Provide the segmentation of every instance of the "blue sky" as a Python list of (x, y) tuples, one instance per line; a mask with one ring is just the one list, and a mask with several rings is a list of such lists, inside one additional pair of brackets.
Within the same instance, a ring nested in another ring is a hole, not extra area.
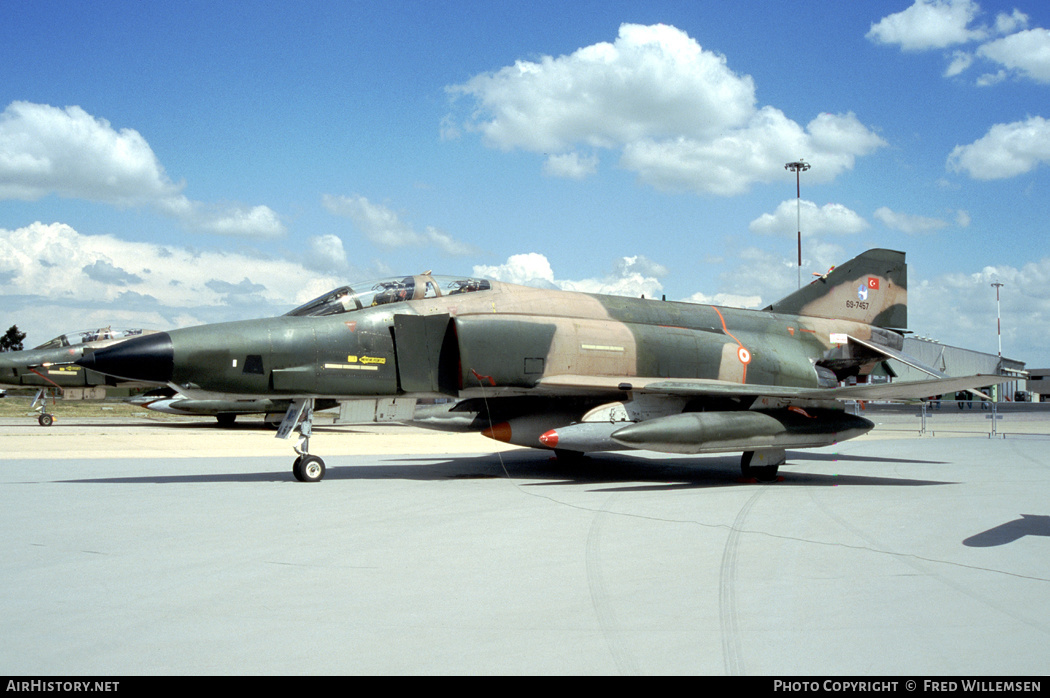
[(19, 325), (31, 346), (66, 331), (107, 324), (164, 328), (277, 314), (344, 281), (429, 270), (582, 290), (761, 308), (797, 287), (795, 180), (783, 163), (803, 157), (813, 168), (802, 175), (803, 280), (874, 246), (904, 250), (910, 263), (910, 330), (946, 343), (995, 353), (995, 281), (1002, 282), (1003, 353), (1035, 367), (1050, 367), (1050, 250), (1046, 240), (1050, 180), (1050, 6), (1043, 2), (918, 1), (880, 2), (489, 2), (201, 2), (155, 3), (8, 2), (0, 5), (0, 326)]

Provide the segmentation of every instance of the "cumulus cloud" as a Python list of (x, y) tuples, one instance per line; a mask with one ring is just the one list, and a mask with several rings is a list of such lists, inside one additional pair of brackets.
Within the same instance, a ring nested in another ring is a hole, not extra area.
[(306, 263), (309, 267), (323, 271), (334, 272), (339, 272), (349, 267), (342, 239), (337, 236), (329, 234), (330, 235), (314, 236), (308, 239), (306, 258)]
[(971, 144), (954, 148), (947, 161), (948, 168), (956, 172), (965, 172), (975, 179), (983, 180), (1004, 179), (1029, 172), (1041, 164), (1050, 162), (1050, 121), (1038, 116), (1022, 121), (1005, 124), (997, 124), (991, 127), (986, 135)]
[(1015, 8), (1011, 14), (1002, 13), (996, 16), (995, 29), (996, 33), (1003, 35), (1009, 34), (1020, 30), (1027, 26), (1028, 20), (1028, 16)]
[(33, 331), (33, 342), (89, 326), (128, 325), (161, 329), (201, 323), (277, 315), (339, 284), (339, 279), (318, 274), (286, 260), (253, 257), (227, 252), (196, 252), (182, 248), (120, 240), (108, 235), (84, 235), (65, 224), (35, 224), (13, 230), (0, 229), (0, 293), (5, 299), (5, 316), (26, 331)]
[(1007, 69), (1016, 71), (1021, 75), (1041, 83), (1050, 83), (1050, 30), (1038, 28), (1015, 33), (985, 44), (978, 48), (977, 54), (1002, 65)]
[(628, 169), (636, 171), (642, 179), (657, 188), (729, 196), (745, 193), (755, 182), (769, 182), (789, 177), (784, 168), (784, 162), (797, 159), (798, 153), (809, 153), (813, 168), (807, 176), (814, 182), (829, 182), (853, 167), (856, 157), (869, 153), (886, 144), (881, 138), (862, 125), (852, 113), (843, 115), (821, 114), (804, 129), (775, 108), (765, 107), (753, 114), (747, 123), (720, 136), (704, 140), (681, 137), (673, 140), (657, 140), (647, 139), (625, 144), (621, 164)]
[[(524, 61), (447, 88), (455, 98), (472, 98), (475, 106), (463, 129), (480, 133), (489, 146), (505, 150), (517, 149), (547, 154), (546, 172), (563, 176), (581, 177), (597, 172), (598, 156), (580, 157), (579, 148), (617, 150), (621, 153), (620, 165), (655, 187), (717, 195), (739, 195), (754, 183), (786, 179), (783, 163), (804, 154), (814, 165), (814, 176), (828, 182), (853, 166), (854, 159), (886, 144), (852, 114), (819, 115), (804, 128), (773, 107), (757, 108), (753, 78), (739, 75), (729, 69), (725, 56), (704, 49), (693, 39), (676, 27), (623, 24), (614, 43), (601, 42), (563, 56)], [(445, 133), (460, 131), (446, 125)]]
[(382, 247), (391, 248), (410, 246), (435, 246), (447, 255), (458, 256), (471, 254), (476, 251), (471, 245), (457, 241), (451, 236), (429, 225), (423, 233), (419, 233), (409, 224), (402, 221), (397, 213), (386, 207), (372, 202), (360, 195), (342, 196), (324, 195), (322, 204), (330, 213), (350, 219), (358, 229), (373, 243)]
[(956, 50), (950, 54), (950, 62), (944, 73), (944, 77), (956, 77), (970, 68), (978, 58), (1003, 67), (982, 73), (974, 82), (979, 86), (990, 86), (1000, 83), (1012, 75), (1023, 77), (1042, 83), (1050, 83), (1050, 30), (1040, 28), (1026, 29), (1029, 17), (1015, 8), (1011, 13), (998, 13), (993, 24), (975, 24), (981, 12), (979, 5), (971, 0), (917, 0), (912, 6), (901, 12), (890, 15), (872, 25), (867, 38), (876, 43), (897, 44), (905, 51), (921, 51), (971, 43), (980, 43), (976, 51)]
[(799, 229), (798, 224), (800, 219), (802, 236), (811, 236), (823, 234), (848, 235), (858, 233), (870, 226), (859, 214), (840, 204), (830, 203), (820, 207), (810, 201), (785, 200), (779, 204), (775, 212), (763, 214), (749, 224), (749, 230), (759, 234), (775, 235), (796, 234)]
[(0, 198), (35, 200), (52, 193), (71, 198), (79, 198), (119, 205), (137, 205), (175, 196), (182, 187), (171, 182), (144, 138), (132, 129), (114, 130), (107, 121), (93, 117), (77, 106), (61, 109), (45, 105), (17, 101), (11, 103), (0, 116)]
[(900, 12), (889, 15), (871, 26), (866, 38), (876, 43), (899, 45), (904, 51), (916, 51), (946, 47), (982, 39), (987, 35), (986, 29), (969, 27), (980, 11), (979, 5), (971, 0), (917, 0), (912, 6)]
[(874, 212), (873, 216), (889, 228), (911, 234), (927, 233), (947, 227), (948, 223), (941, 219), (903, 213), (895, 212), (887, 207), (881, 207)]
[(60, 108), (16, 100), (0, 114), (0, 199), (36, 200), (49, 195), (86, 200), (118, 206), (146, 206), (180, 221), (189, 228), (217, 234), (272, 237), (283, 234), (285, 229), (276, 213), (266, 206), (228, 207), (211, 206), (190, 200), (181, 193), (185, 184), (172, 182), (144, 137), (133, 129), (115, 129), (107, 120), (94, 117), (78, 106)]
[(235, 207), (207, 214), (197, 214), (195, 217), (201, 229), (223, 235), (271, 237), (277, 237), (285, 232), (285, 228), (278, 215), (268, 207), (260, 205), (248, 208), (244, 207)]
[(473, 267), (473, 275), (533, 287), (613, 295), (638, 297), (643, 295), (650, 298), (657, 297), (663, 289), (659, 279), (669, 273), (665, 267), (640, 255), (621, 258), (611, 273), (599, 278), (583, 279), (556, 279), (548, 259), (540, 253), (524, 253), (510, 256), (503, 265), (478, 265)]
[(719, 292), (710, 295), (702, 292), (697, 292), (681, 300), (685, 302), (707, 305), (753, 309), (761, 308), (763, 304), (762, 296), (754, 294), (741, 294), (729, 292)]
[(505, 282), (542, 288), (559, 288), (554, 279), (554, 273), (546, 256), (538, 253), (524, 253), (510, 256), (505, 263), (498, 265), (477, 265), (473, 267), (473, 274), (479, 276)]
[(667, 25), (644, 26), (624, 24), (615, 43), (602, 42), (558, 58), (545, 56), (538, 62), (519, 61), (496, 72), (476, 76), (464, 84), (448, 88), (452, 93), (474, 96), (491, 119), (473, 125), (494, 145), (505, 149), (518, 148), (534, 151), (565, 151), (580, 141), (594, 147), (608, 147), (649, 137), (670, 137), (680, 134), (711, 135), (744, 121), (754, 108), (754, 86), (750, 76), (739, 77), (728, 68), (724, 56), (704, 50), (683, 32)]
[(963, 51), (957, 51), (952, 53), (952, 60), (948, 67), (944, 73), (944, 77), (954, 77), (964, 72), (972, 65), (974, 58), (973, 54)]
[(620, 258), (612, 272), (601, 278), (561, 282), (562, 288), (583, 292), (625, 296), (644, 296), (650, 298), (656, 297), (663, 289), (660, 279), (668, 274), (666, 267), (640, 255)]

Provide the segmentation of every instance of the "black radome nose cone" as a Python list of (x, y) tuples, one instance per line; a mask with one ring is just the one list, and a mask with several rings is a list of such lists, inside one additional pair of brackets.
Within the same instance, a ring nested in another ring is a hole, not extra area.
[(82, 357), (76, 363), (84, 368), (127, 380), (161, 383), (170, 382), (173, 371), (173, 345), (170, 335), (164, 331), (130, 339), (111, 346), (99, 349)]

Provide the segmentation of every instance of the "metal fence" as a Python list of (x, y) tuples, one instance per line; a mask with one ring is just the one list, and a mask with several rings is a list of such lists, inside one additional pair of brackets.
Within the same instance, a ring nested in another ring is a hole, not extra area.
[(931, 436), (955, 434), (987, 434), (990, 438), (1017, 435), (1050, 436), (1050, 403), (1043, 403), (938, 400), (912, 404), (858, 403), (850, 406), (851, 412), (876, 422), (876, 430), (917, 432), (922, 436)]

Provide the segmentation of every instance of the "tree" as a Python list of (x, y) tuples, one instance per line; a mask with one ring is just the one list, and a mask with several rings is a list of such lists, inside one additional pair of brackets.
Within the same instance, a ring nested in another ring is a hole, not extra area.
[(25, 333), (19, 331), (17, 325), (12, 325), (0, 339), (0, 352), (13, 351), (19, 351), (23, 350), (23, 340), (27, 337)]

